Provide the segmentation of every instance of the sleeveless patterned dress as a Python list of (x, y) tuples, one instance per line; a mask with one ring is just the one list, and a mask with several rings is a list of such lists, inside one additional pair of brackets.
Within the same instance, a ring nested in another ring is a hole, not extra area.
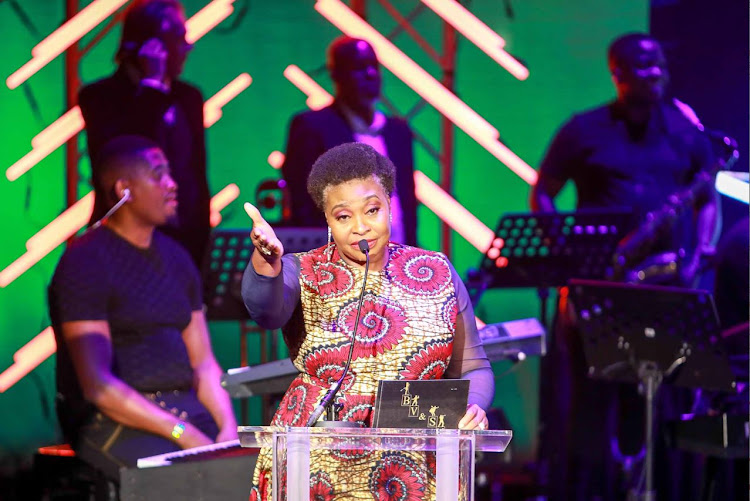
[[(342, 405), (338, 419), (358, 422), (370, 427), (377, 382), (382, 379), (440, 379), (447, 369), (451, 356), (457, 316), (457, 302), (449, 262), (444, 255), (407, 246), (391, 243), (388, 261), (382, 271), (369, 273), (349, 374), (345, 380), (336, 402)], [(333, 244), (299, 255), (300, 265), (301, 302), (306, 335), (293, 362), (300, 372), (283, 397), (271, 424), (277, 426), (303, 426), (319, 401), (343, 372), (353, 334), (358, 300), (362, 285), (364, 271), (346, 265)], [(311, 500), (418, 500), (434, 498), (434, 454), (423, 454), (400, 451), (339, 451), (333, 452), (313, 451), (310, 468)], [(250, 501), (271, 500), (271, 450), (263, 450), (257, 462)]]

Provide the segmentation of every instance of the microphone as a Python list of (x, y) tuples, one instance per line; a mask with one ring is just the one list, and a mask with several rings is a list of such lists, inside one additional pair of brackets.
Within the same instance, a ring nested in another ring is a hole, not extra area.
[[(332, 403), (341, 387), (350, 367), (361, 312), (369, 267), (369, 244), (364, 238), (358, 242), (359, 249), (365, 254), (366, 262), (362, 288), (360, 294), (351, 343), (346, 364), (339, 379), (331, 385), (329, 390), (314, 410), (307, 421), (306, 427), (314, 426), (324, 411), (328, 410), (327, 414), (327, 418), (323, 423), (327, 422), (336, 423), (336, 426), (350, 426), (354, 423), (347, 423), (339, 421), (335, 421), (333, 414)], [(322, 423), (318, 426), (327, 426)]]
[(104, 216), (91, 225), (90, 230), (98, 228), (104, 221), (110, 217), (130, 199), (130, 192), (129, 188), (125, 188), (122, 192), (121, 198)]

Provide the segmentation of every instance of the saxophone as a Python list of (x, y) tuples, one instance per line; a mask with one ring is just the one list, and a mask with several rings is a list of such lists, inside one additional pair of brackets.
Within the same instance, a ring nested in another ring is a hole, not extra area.
[(736, 141), (728, 137), (722, 137), (722, 141), (728, 152), (727, 158), (720, 158), (709, 168), (699, 172), (688, 187), (669, 196), (661, 208), (647, 214), (643, 223), (629, 234), (619, 243), (612, 260), (612, 266), (607, 279), (615, 281), (636, 282), (663, 282), (678, 276), (680, 259), (684, 257), (684, 251), (652, 255), (652, 250), (661, 237), (673, 227), (675, 223), (686, 211), (694, 209), (699, 202), (710, 196), (715, 177), (719, 170), (728, 170), (739, 158)]

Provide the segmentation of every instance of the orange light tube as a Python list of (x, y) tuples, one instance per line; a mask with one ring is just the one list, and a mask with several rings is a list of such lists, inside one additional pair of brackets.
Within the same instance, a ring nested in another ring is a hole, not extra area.
[(240, 190), (236, 184), (232, 183), (223, 188), (220, 192), (213, 196), (210, 202), (210, 223), (212, 227), (218, 226), (222, 220), (222, 217), (220, 211), (222, 210), (239, 196)]
[(331, 104), (334, 100), (333, 96), (329, 93), (296, 65), (289, 65), (283, 72), (284, 76), (304, 93), (308, 97), (306, 101), (307, 106), (313, 110), (319, 110)]
[(454, 0), (420, 0), (443, 19), (514, 76), (520, 80), (525, 80), (529, 74), (529, 70), (504, 50), (505, 40), (463, 6)]
[[(93, 209), (94, 194), (92, 190), (28, 240), (26, 244), (27, 251), (17, 259), (0, 272), (0, 288), (4, 288), (12, 282), (86, 225)], [(239, 196), (239, 189), (236, 184), (230, 184), (214, 196), (211, 201), (211, 212), (220, 216), (219, 212)]]
[(530, 185), (535, 185), (538, 175), (536, 171), (501, 142), (485, 136), (477, 136), (470, 134), (469, 135), (490, 153), (509, 168), (513, 172)]
[(53, 331), (51, 327), (47, 327), (30, 341), (15, 353), (13, 357), (14, 363), (0, 374), (0, 393), (2, 393), (12, 386), (52, 355), (56, 350), (56, 344)]
[(6, 171), (6, 176), (9, 181), (14, 181), (33, 167), (83, 129), (84, 123), (79, 107), (77, 106), (67, 112), (51, 124), (32, 139), (32, 150), (12, 165)]
[[(64, 114), (32, 139), (32, 150), (12, 165), (6, 171), (6, 176), (9, 181), (14, 181), (36, 165), (47, 156), (65, 143), (76, 134), (82, 130), (85, 124), (79, 107), (76, 106)], [(243, 73), (232, 81), (204, 104), (204, 126), (208, 128), (222, 117), (222, 107), (251, 84), (252, 80), (249, 74)]]
[(234, 9), (232, 4), (235, 0), (214, 0), (203, 8), (186, 21), (186, 42), (193, 44), (230, 15)]
[[(436, 184), (421, 172), (415, 170), (415, 189), (416, 195), (428, 208), (439, 207), (444, 203), (452, 204), (453, 208), (461, 211), (468, 225), (465, 231), (468, 235), (473, 230), (478, 229), (478, 241), (479, 247), (475, 246), (484, 252), (480, 247), (489, 248), (490, 244), (484, 241), (492, 242), (494, 235), (491, 230), (483, 224)], [(290, 65), (285, 72), (285, 76), (303, 92), (310, 97), (321, 92), (331, 96), (304, 72), (294, 65)], [(280, 168), (285, 158), (283, 153), (275, 151), (268, 156), (268, 162), (275, 168)], [(443, 214), (451, 214), (450, 210), (433, 210), (436, 214), (458, 232), (463, 235), (453, 224), (443, 217)], [(465, 222), (458, 219), (457, 223), (460, 227)], [(292, 68), (290, 77), (286, 72)], [(310, 106), (310, 99), (307, 100), (308, 106)], [(430, 201), (429, 205), (425, 200)]]
[(54, 141), (56, 137), (61, 136), (65, 138), (64, 142), (78, 132), (84, 128), (84, 122), (81, 111), (79, 106), (75, 106), (69, 110), (33, 138), (31, 142), (33, 147), (41, 147), (45, 142)]
[(499, 137), (497, 130), (396, 47), (382, 35), (358, 16), (339, 0), (318, 0), (315, 5), (315, 9), (346, 34), (353, 37), (365, 39), (373, 46), (382, 64), (456, 125), (528, 183), (536, 180), (536, 171), (496, 139)]
[(0, 288), (4, 288), (44, 257), (51, 251), (72, 236), (87, 223), (93, 208), (93, 191), (89, 193), (65, 211), (26, 242), (27, 251), (12, 263), (0, 272)]
[(95, 0), (43, 40), (32, 49), (32, 59), (7, 78), (6, 83), (11, 90), (22, 84), (47, 64), (54, 59), (115, 11), (125, 4), (129, 0)]
[[(11, 90), (16, 88), (63, 52), (111, 14), (124, 5), (129, 0), (95, 0), (32, 49), (32, 59), (7, 78), (6, 83)], [(189, 43), (194, 43), (230, 15), (233, 11), (232, 0), (214, 0), (189, 19), (186, 23), (186, 38)]]
[(210, 210), (214, 212), (219, 212), (222, 210), (238, 197), (240, 193), (239, 187), (236, 184), (232, 183), (225, 187), (211, 198), (210, 205)]
[(285, 161), (285, 156), (283, 152), (278, 151), (274, 151), (269, 154), (267, 161), (275, 169), (280, 169)]
[(493, 231), (485, 225), (453, 198), (423, 173), (415, 170), (414, 174), (415, 186), (415, 193), (418, 200), (430, 209), (439, 217), (483, 254), (487, 252), (494, 237)]
[(374, 48), (380, 62), (433, 106), (459, 126), (475, 129), (478, 133), (497, 138), (499, 134), (497, 130), (400, 50), (381, 34), (339, 0), (318, 0), (314, 8), (343, 32), (350, 36), (367, 40)]
[(74, 204), (27, 241), (26, 247), (30, 250), (35, 249), (44, 250), (45, 253), (52, 250), (72, 236), (86, 224), (90, 218), (93, 209), (94, 199), (94, 192), (90, 191), (83, 197)]
[(247, 73), (242, 73), (213, 96), (204, 103), (204, 125), (207, 129), (222, 117), (222, 108), (244, 90), (252, 83), (252, 77)]
[(89, 5), (82, 9), (72, 18), (48, 36), (34, 47), (31, 52), (33, 56), (38, 56), (44, 53), (57, 51), (58, 47), (62, 47), (61, 52), (68, 48), (73, 43), (78, 40), (106, 18), (129, 1), (127, 0), (94, 0)]
[(63, 143), (62, 139), (57, 137), (55, 143), (49, 142), (44, 144), (38, 148), (34, 148), (6, 170), (6, 176), (9, 181), (14, 181), (37, 164), (56, 149)]

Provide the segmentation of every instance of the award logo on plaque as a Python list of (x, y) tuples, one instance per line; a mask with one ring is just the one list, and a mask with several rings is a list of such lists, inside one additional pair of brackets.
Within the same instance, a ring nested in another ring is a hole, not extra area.
[(383, 380), (379, 381), (374, 410), (373, 427), (384, 428), (429, 428), (433, 429), (456, 428), (461, 417), (465, 414), (468, 399), (469, 381), (457, 379), (445, 379), (441, 380)]

